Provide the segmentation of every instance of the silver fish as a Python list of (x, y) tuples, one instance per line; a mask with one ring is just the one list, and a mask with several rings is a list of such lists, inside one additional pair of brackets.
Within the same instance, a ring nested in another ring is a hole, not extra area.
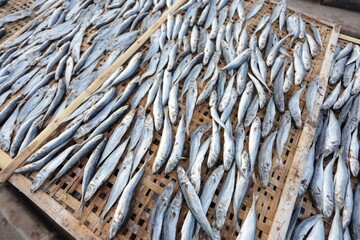
[(358, 128), (356, 128), (352, 135), (348, 159), (349, 157), (349, 166), (352, 174), (355, 178), (358, 175), (359, 171), (359, 149), (358, 133)]
[(179, 83), (176, 83), (176, 84), (172, 86), (169, 94), (168, 107), (169, 111), (169, 115), (171, 123), (174, 124), (176, 123), (179, 110), (178, 103), (178, 95)]
[(127, 113), (123, 119), (118, 125), (113, 132), (109, 139), (99, 162), (99, 165), (104, 162), (104, 161), (117, 146), (120, 142), (122, 138), (127, 131), (133, 119), (135, 114), (135, 110), (132, 109), (129, 113)]
[(177, 174), (179, 182), (183, 195), (190, 210), (192, 214), (200, 225), (211, 239), (214, 239), (214, 234), (212, 229), (210, 225), (202, 208), (201, 202), (194, 188), (188, 178), (184, 169), (178, 166), (177, 170)]
[(360, 208), (359, 204), (360, 200), (360, 184), (357, 184), (356, 188), (355, 189), (354, 198), (353, 203), (354, 201), (354, 207), (352, 212), (352, 216), (351, 218), (352, 220), (350, 226), (351, 224), (351, 233), (353, 238), (358, 239), (360, 235), (360, 231), (358, 227), (360, 224)]
[(109, 239), (113, 239), (124, 224), (126, 220), (126, 218), (129, 212), (132, 199), (135, 193), (135, 190), (137, 186), (141, 180), (144, 174), (146, 165), (145, 163), (136, 174), (129, 182), (127, 186), (125, 188), (118, 202), (113, 219), (112, 220), (110, 230)]
[(278, 132), (276, 140), (276, 148), (278, 156), (277, 162), (277, 166), (281, 166), (279, 165), (282, 164), (282, 155), (284, 148), (286, 142), (287, 142), (291, 127), (291, 115), (289, 111), (285, 111), (281, 118)]
[(323, 189), (323, 213), (325, 217), (330, 218), (333, 212), (334, 206), (334, 189), (333, 172), (333, 168), (335, 161), (335, 156), (328, 164), (325, 168), (324, 172)]
[(243, 151), (238, 154), (240, 154), (241, 162), (241, 168), (238, 169), (234, 193), (233, 207), (233, 211), (235, 216), (235, 229), (240, 232), (240, 227), (238, 221), (238, 216), (242, 202), (247, 194), (251, 181), (251, 164), (249, 158), (249, 156), (247, 150), (243, 150)]
[(264, 88), (262, 87), (262, 83), (264, 86), (264, 83), (263, 83), (251, 74), (249, 72), (248, 75), (253, 83), (257, 91), (259, 99), (259, 105), (260, 109), (263, 109), (267, 101), (267, 97)]
[(312, 198), (313, 198), (315, 207), (317, 208), (319, 212), (322, 212), (323, 208), (323, 182), (324, 178), (323, 161), (323, 154), (320, 159), (319, 158), (315, 164), (315, 167), (313, 177), (310, 184), (310, 191)]
[(185, 118), (184, 114), (183, 114), (180, 120), (176, 134), (175, 139), (174, 145), (171, 151), (171, 153), (166, 165), (165, 170), (165, 174), (169, 174), (178, 164), (180, 160), (183, 156), (185, 141), (185, 122), (184, 118)]
[(287, 36), (286, 36), (275, 44), (271, 49), (266, 59), (266, 65), (270, 67), (271, 66), (272, 66), (274, 62), (279, 51), (279, 50), (289, 36), (288, 34)]
[(259, 0), (249, 11), (246, 16), (246, 18), (247, 20), (251, 18), (257, 14), (260, 10), (262, 7), (264, 3), (264, 0)]
[(67, 157), (67, 156), (78, 146), (74, 145), (62, 151), (59, 155), (58, 155), (50, 161), (38, 172), (34, 178), (30, 191), (34, 192), (40, 188), (40, 187), (44, 182), (56, 169), (60, 164), (64, 162)]
[(346, 63), (347, 61), (347, 57), (344, 57), (334, 63), (331, 73), (331, 75), (329, 80), (329, 84), (332, 85), (333, 85), (339, 81), (342, 76), (344, 72)]
[(165, 239), (174, 240), (176, 239), (176, 227), (179, 217), (183, 199), (181, 191), (179, 191), (175, 196), (171, 202), (165, 213), (164, 219), (163, 234), (163, 235)]
[[(221, 165), (215, 169), (209, 176), (206, 180), (204, 184), (204, 185), (200, 199), (204, 213), (207, 213), (218, 185), (220, 182), (223, 176), (224, 172), (223, 166)], [(194, 237), (198, 237), (200, 226), (198, 223), (194, 234)]]
[(314, 172), (315, 151), (315, 143), (313, 143), (311, 148), (310, 148), (308, 156), (306, 160), (306, 164), (303, 171), (301, 181), (299, 188), (298, 196), (302, 196), (308, 188), (311, 180), (313, 176)]
[(273, 98), (270, 98), (270, 99), (267, 106), (263, 122), (262, 127), (262, 136), (263, 138), (267, 136), (270, 132), (273, 126), (274, 121), (275, 119), (276, 111), (275, 104)]
[(165, 110), (165, 115), (164, 126), (160, 143), (159, 148), (154, 161), (152, 169), (153, 174), (157, 173), (159, 170), (164, 164), (168, 159), (171, 153), (172, 147), (172, 131), (171, 124), (169, 118), (168, 111)]
[(261, 135), (261, 119), (257, 116), (254, 120), (251, 125), (249, 136), (249, 156), (251, 164), (251, 171), (253, 174), (256, 161), (259, 148), (260, 141)]
[(302, 88), (295, 93), (294, 94), (289, 101), (288, 107), (293, 120), (294, 120), (295, 124), (295, 125), (297, 128), (301, 128), (302, 126), (301, 112), (300, 105), (300, 98), (304, 89), (305, 88)]
[(259, 99), (257, 94), (252, 100), (247, 110), (245, 118), (244, 123), (245, 128), (249, 127), (256, 116), (257, 113), (259, 108)]
[(244, 91), (246, 87), (246, 84), (248, 72), (248, 62), (246, 62), (241, 65), (239, 70), (237, 74), (236, 84), (236, 88), (238, 95), (242, 94)]
[(243, 94), (242, 94), (239, 105), (238, 114), (237, 112), (238, 125), (242, 124), (243, 119), (248, 108), (251, 102), (252, 97), (253, 93), (254, 85), (250, 80), (246, 85), (246, 87)]
[(238, 67), (246, 61), (248, 60), (251, 54), (251, 52), (250, 48), (249, 48), (245, 50), (235, 58), (227, 65), (220, 70), (231, 70)]
[(220, 234), (220, 232), (223, 227), (225, 223), (226, 217), (231, 201), (234, 189), (235, 184), (236, 172), (236, 165), (234, 164), (229, 171), (229, 172), (222, 186), (217, 199), (215, 207), (215, 217), (212, 224), (215, 234), (221, 235)]
[(347, 184), (350, 179), (350, 177), (348, 173), (348, 169), (346, 165), (345, 160), (341, 154), (339, 155), (336, 171), (335, 177), (334, 175), (335, 191), (335, 205), (340, 208), (343, 208), (345, 203), (346, 189)]
[(323, 153), (326, 157), (327, 156), (335, 151), (340, 144), (341, 138), (341, 131), (339, 123), (334, 114), (330, 109), (329, 114), (329, 122), (327, 127), (326, 130), (325, 140), (323, 149)]
[(295, 228), (292, 235), (291, 239), (303, 239), (309, 231), (322, 217), (320, 214), (319, 215), (315, 215), (307, 218), (301, 221)]
[(353, 78), (354, 70), (355, 72), (356, 63), (352, 63), (350, 64), (345, 66), (342, 82), (343, 86), (346, 87), (347, 87)]
[(164, 114), (162, 102), (162, 94), (161, 87), (159, 87), (154, 102), (153, 113), (155, 125), (155, 129), (159, 132), (162, 127), (164, 119)]
[(259, 196), (259, 193), (255, 192), (253, 194), (253, 198), (251, 207), (247, 216), (246, 217), (244, 222), (242, 226), (239, 234), (236, 239), (236, 240), (255, 239), (256, 227), (257, 218), (256, 209), (256, 203)]
[(269, 135), (262, 145), (261, 148), (259, 155), (259, 171), (260, 181), (263, 188), (265, 188), (269, 185), (271, 166), (272, 168), (272, 151), (276, 136), (277, 132), (278, 131), (274, 131), (270, 136)]
[(337, 100), (340, 93), (341, 87), (341, 83), (338, 83), (337, 85), (330, 94), (324, 102), (322, 106), (322, 109), (327, 110), (325, 109), (330, 109), (334, 104)]
[(175, 181), (171, 181), (165, 188), (162, 192), (158, 197), (153, 207), (150, 217), (150, 223), (148, 227), (148, 233), (151, 239), (160, 239), (163, 222), (165, 213), (167, 208), (170, 203), (172, 193), (173, 193)]
[(190, 134), (190, 125), (192, 118), (195, 106), (198, 93), (196, 81), (196, 79), (191, 79), (190, 82), (189, 89), (187, 93), (186, 100), (186, 112), (185, 116), (186, 116), (185, 120), (186, 126), (186, 130), (188, 137)]
[(194, 187), (195, 191), (198, 193), (200, 192), (201, 180), (201, 167), (204, 160), (210, 144), (210, 138), (209, 136), (200, 146), (197, 155), (194, 162), (188, 170), (189, 174), (190, 181)]
[(330, 230), (328, 237), (329, 240), (342, 239), (343, 239), (343, 230), (341, 220), (340, 210), (341, 211), (337, 206), (335, 209), (335, 215), (334, 215)]
[(220, 131), (215, 121), (216, 120), (213, 120), (212, 125), (212, 132), (210, 146), (209, 154), (207, 164), (208, 168), (211, 168), (218, 160), (220, 152), (220, 135), (219, 131)]
[(357, 95), (360, 91), (360, 71), (358, 67), (355, 71), (355, 72), (353, 80), (354, 82), (353, 87), (351, 91), (351, 95)]

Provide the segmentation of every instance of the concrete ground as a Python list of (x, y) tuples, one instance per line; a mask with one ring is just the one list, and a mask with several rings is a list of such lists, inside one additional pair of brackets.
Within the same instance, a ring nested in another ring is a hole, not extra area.
[(15, 188), (10, 183), (0, 184), (0, 239), (19, 240), (56, 240), (71, 239), (71, 237), (66, 235), (60, 228), (29, 200)]
[(313, 0), (287, 0), (288, 5), (299, 10), (300, 12), (307, 13), (325, 20), (341, 24), (342, 26), (341, 32), (345, 34), (353, 37), (360, 38), (360, 12), (344, 9), (327, 6), (322, 5), (318, 2)]

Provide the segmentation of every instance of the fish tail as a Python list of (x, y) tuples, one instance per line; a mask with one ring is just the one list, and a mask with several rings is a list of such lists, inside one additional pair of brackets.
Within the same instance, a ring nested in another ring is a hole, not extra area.
[(98, 220), (95, 225), (96, 226), (94, 227), (99, 226), (100, 231), (101, 230), (103, 226), (103, 223), (105, 216), (103, 213)]
[(282, 171), (283, 169), (282, 158), (283, 157), (279, 156), (276, 161), (273, 168), (274, 171), (278, 170)]
[(83, 197), (81, 200), (81, 203), (77, 210), (76, 210), (74, 214), (77, 219), (80, 219), (82, 216), (83, 206), (84, 202), (83, 204)]

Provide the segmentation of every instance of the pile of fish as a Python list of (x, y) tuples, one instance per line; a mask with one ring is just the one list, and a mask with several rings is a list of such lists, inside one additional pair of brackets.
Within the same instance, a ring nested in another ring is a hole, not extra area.
[(319, 214), (306, 219), (293, 229), (301, 207), (301, 201), (299, 200), (299, 205), (294, 211), (288, 234), (289, 239), (295, 239), (304, 238), (308, 233), (308, 239), (325, 239), (325, 230), (323, 218), (332, 220), (328, 239), (360, 239), (360, 187), (358, 179), (359, 169), (359, 147), (360, 95), (360, 46), (349, 43), (342, 49), (339, 45), (336, 49), (329, 81), (332, 90), (328, 94), (322, 106), (323, 112), (320, 116), (314, 140), (308, 156), (299, 191), (299, 199), (309, 187), (314, 204)]
[[(132, 44), (140, 34), (145, 32), (161, 15), (166, 6), (170, 7), (173, 1), (163, 1), (156, 4), (152, 0), (132, 1), (94, 1), (68, 0), (56, 7), (52, 7), (58, 0), (36, 0), (30, 10), (37, 8), (36, 14), (45, 13), (45, 19), (36, 21), (23, 33), (11, 41), (1, 45), (0, 69), (0, 146), (3, 151), (10, 152), (10, 156), (14, 157), (26, 147), (50, 121), (54, 119), (80, 94), (98, 77), (107, 70), (112, 63)], [(83, 46), (88, 46), (85, 51)]]
[[(240, 226), (238, 216), (242, 203), (254, 181), (259, 181), (264, 188), (268, 187), (273, 168), (282, 168), (284, 149), (288, 141), (290, 130), (302, 129), (303, 109), (299, 101), (307, 88), (305, 96), (307, 112), (311, 112), (317, 97), (319, 78), (315, 77), (306, 89), (306, 76), (312, 65), (312, 61), (323, 47), (319, 29), (311, 23), (309, 29), (299, 13), (287, 14), (286, 1), (281, 1), (270, 15), (260, 13), (265, 1), (260, 0), (246, 12), (242, 1), (212, 0), (197, 1), (191, 0), (184, 4), (173, 14), (168, 15), (167, 20), (151, 37), (149, 48), (134, 55), (127, 64), (113, 73), (93, 95), (64, 120), (65, 128), (61, 134), (49, 141), (26, 160), (26, 165), (18, 169), (16, 173), (27, 173), (38, 171), (33, 180), (31, 191), (50, 186), (86, 157), (82, 183), (81, 204), (77, 212), (81, 217), (82, 205), (90, 200), (111, 175), (120, 163), (119, 172), (99, 221), (100, 226), (111, 208), (117, 203), (111, 222), (109, 239), (113, 239), (125, 224), (134, 195), (148, 164), (152, 166), (152, 174), (169, 174), (176, 171), (181, 190), (172, 198), (175, 182), (170, 182), (159, 196), (152, 210), (148, 226), (150, 239), (159, 239), (162, 234), (168, 239), (175, 239), (177, 223), (183, 200), (189, 208), (181, 230), (181, 239), (191, 239), (199, 236), (200, 228), (212, 239), (219, 239), (232, 202), (234, 215), (234, 229), (238, 234), (237, 239), (255, 239), (257, 217), (256, 208), (258, 193), (254, 192), (252, 206), (245, 220)], [(215, 214), (210, 225), (206, 215), (219, 184), (221, 189), (216, 199)], [(200, 109), (210, 113), (211, 120), (203, 124), (196, 124), (194, 116)], [(160, 134), (157, 150), (152, 156), (149, 148), (153, 144), (154, 129)], [(204, 160), (211, 173), (206, 178), (203, 174)], [(276, 163), (273, 167), (273, 150), (276, 145)], [(255, 21), (254, 31), (249, 25)], [(185, 141), (190, 136), (190, 145)], [(188, 156), (184, 149), (190, 150)]]

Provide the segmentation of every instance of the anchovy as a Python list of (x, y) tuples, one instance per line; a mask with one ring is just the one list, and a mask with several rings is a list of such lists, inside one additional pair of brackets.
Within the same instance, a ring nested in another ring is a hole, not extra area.
[(206, 233), (211, 239), (215, 239), (214, 237), (214, 233), (207, 219), (202, 207), (201, 202), (195, 190), (187, 176), (185, 170), (179, 166), (177, 169), (177, 174), (179, 182), (183, 195), (190, 210), (192, 214), (203, 229)]
[(13, 134), (15, 124), (19, 111), (19, 107), (17, 107), (11, 114), (2, 126), (1, 128), (0, 135), (0, 146), (3, 151), (8, 152), (10, 148), (11, 140), (11, 138)]
[(328, 164), (325, 169), (324, 171), (323, 190), (323, 211), (322, 211), (325, 217), (330, 218), (333, 212), (334, 206), (334, 188), (333, 173), (333, 169), (334, 163), (336, 158), (334, 157)]
[(165, 188), (162, 192), (158, 197), (153, 207), (152, 211), (150, 215), (150, 224), (148, 227), (148, 234), (151, 239), (160, 239), (163, 222), (164, 218), (165, 212), (170, 202), (172, 193), (173, 193), (174, 187), (174, 181), (171, 181)]
[(259, 148), (260, 141), (261, 135), (261, 119), (257, 116), (251, 125), (249, 136), (249, 156), (251, 164), (251, 172), (253, 173), (256, 161)]
[(122, 138), (127, 131), (133, 119), (135, 114), (135, 110), (133, 109), (128, 113), (127, 113), (123, 119), (118, 125), (110, 136), (102, 155), (98, 165), (102, 164), (107, 157), (109, 159), (108, 155), (109, 156), (110, 155), (120, 142)]
[(251, 207), (247, 216), (246, 217), (244, 222), (242, 226), (239, 234), (236, 239), (237, 240), (255, 239), (256, 227), (257, 218), (256, 209), (256, 203), (259, 196), (259, 193), (255, 192), (253, 194), (253, 198)]
[(207, 138), (200, 146), (195, 160), (191, 166), (188, 171), (189, 173), (190, 182), (192, 183), (196, 192), (199, 193), (200, 189), (201, 181), (201, 169), (202, 163), (205, 158), (205, 155), (208, 150), (210, 143), (211, 138)]
[(145, 78), (153, 75), (156, 71), (160, 58), (160, 53), (155, 53), (151, 58), (151, 59), (146, 71), (141, 75), (141, 80), (145, 79)]
[(286, 36), (275, 44), (271, 49), (266, 59), (266, 65), (270, 67), (271, 66), (272, 66), (275, 60), (279, 50), (289, 36), (288, 34), (287, 36)]
[(328, 238), (330, 240), (340, 239), (342, 240), (343, 238), (343, 228), (342, 228), (340, 208), (336, 207), (335, 208), (335, 214), (333, 218), (333, 219), (329, 233)]
[(140, 139), (136, 149), (135, 148), (134, 157), (134, 162), (132, 168), (132, 174), (134, 173), (140, 162), (143, 157), (149, 148), (152, 142), (154, 125), (153, 120), (150, 114), (146, 117), (145, 121), (143, 134)]
[(296, 92), (291, 98), (289, 101), (288, 107), (293, 120), (294, 120), (295, 124), (295, 125), (297, 128), (301, 128), (302, 126), (301, 112), (300, 105), (300, 98), (304, 89), (305, 88), (302, 88)]
[(183, 156), (185, 141), (185, 122), (184, 118), (185, 118), (184, 114), (183, 114), (180, 120), (176, 134), (175, 139), (174, 145), (172, 149), (171, 153), (166, 165), (165, 169), (165, 173), (168, 174), (177, 166), (180, 160)]
[(226, 217), (231, 201), (234, 189), (235, 183), (236, 166), (234, 164), (229, 171), (229, 172), (222, 186), (217, 199), (215, 207), (215, 217), (212, 224), (215, 234), (221, 235), (220, 234), (220, 232), (223, 227), (225, 223)]
[(309, 47), (308, 43), (306, 41), (302, 44), (302, 48), (301, 57), (306, 71), (309, 71), (311, 67), (312, 63), (312, 60)]
[(319, 215), (315, 215), (307, 218), (301, 221), (295, 228), (291, 237), (291, 239), (303, 239), (305, 236), (309, 231), (322, 217), (320, 214)]
[(259, 99), (259, 105), (260, 109), (263, 109), (267, 101), (267, 96), (266, 96), (264, 88), (261, 86), (263, 83), (251, 74), (249, 72), (248, 75), (253, 83), (257, 91)]
[(267, 138), (262, 145), (261, 148), (259, 155), (259, 171), (260, 181), (263, 188), (265, 188), (269, 185), (270, 173), (272, 165), (272, 151), (276, 136), (277, 132), (278, 131), (275, 131), (268, 137)]
[(341, 131), (339, 123), (334, 114), (330, 109), (329, 114), (329, 122), (326, 131), (324, 146), (322, 151), (325, 156), (327, 156), (334, 152), (340, 144), (341, 138)]
[(312, 229), (309, 234), (307, 238), (307, 239), (316, 240), (325, 240), (325, 232), (324, 223), (321, 217), (315, 224), (312, 228)]
[(256, 116), (259, 108), (259, 99), (257, 94), (252, 100), (247, 110), (245, 118), (244, 123), (245, 128), (249, 127)]
[(308, 156), (306, 160), (306, 164), (302, 174), (301, 181), (299, 188), (298, 196), (302, 196), (308, 188), (311, 180), (313, 176), (314, 172), (315, 151), (315, 143), (313, 143), (311, 148), (310, 148)]
[(220, 70), (231, 70), (238, 67), (242, 64), (249, 59), (251, 52), (251, 51), (249, 48), (245, 50), (224, 67)]
[(357, 95), (360, 91), (360, 71), (358, 67), (355, 71), (354, 77), (353, 79), (354, 83), (352, 88), (351, 91), (351, 95)]
[(40, 159), (56, 148), (60, 145), (70, 140), (80, 126), (82, 122), (80, 120), (78, 123), (74, 124), (74, 125), (63, 132), (58, 136), (50, 141), (44, 145), (27, 159), (26, 161), (27, 163), (31, 163), (36, 161)]
[(245, 114), (251, 102), (253, 91), (254, 85), (252, 81), (249, 81), (246, 85), (246, 87), (243, 94), (242, 95), (240, 100), (238, 112), (237, 116), (238, 120), (238, 125), (241, 124), (242, 124)]
[(145, 163), (136, 174), (129, 182), (125, 188), (118, 202), (113, 219), (112, 220), (110, 230), (109, 239), (113, 239), (116, 235), (117, 233), (122, 227), (126, 221), (126, 218), (129, 212), (132, 199), (135, 193), (136, 188), (143, 176), (145, 171), (145, 168), (147, 164)]
[(358, 133), (358, 128), (356, 128), (352, 135), (351, 140), (351, 142), (349, 152), (349, 157), (348, 155), (349, 161), (349, 165), (351, 172), (354, 177), (358, 176), (359, 170), (359, 148)]
[(138, 53), (134, 55), (134, 56), (129, 62), (126, 68), (121, 72), (119, 76), (115, 78), (111, 84), (111, 86), (115, 86), (132, 76), (135, 72), (140, 64), (142, 56), (142, 53)]
[(213, 118), (212, 125), (212, 133), (211, 138), (210, 147), (207, 164), (208, 168), (211, 168), (217, 161), (219, 157), (220, 151), (220, 131), (214, 119)]
[(163, 232), (163, 236), (165, 239), (174, 240), (176, 239), (176, 228), (178, 221), (180, 213), (183, 200), (182, 194), (180, 190), (175, 196), (171, 202), (165, 213), (164, 220)]
[(322, 212), (323, 208), (323, 182), (324, 178), (323, 161), (323, 154), (320, 159), (319, 158), (315, 164), (315, 167), (313, 177), (310, 184), (310, 192), (312, 197), (314, 201), (315, 206), (319, 212)]
[(165, 111), (165, 116), (163, 132), (162, 131), (162, 136), (158, 151), (155, 158), (152, 169), (153, 174), (157, 173), (159, 170), (164, 164), (168, 159), (170, 155), (172, 147), (172, 131), (171, 124), (169, 118), (168, 111)]
[(237, 92), (239, 95), (243, 93), (246, 87), (246, 83), (248, 72), (248, 63), (246, 62), (241, 65), (239, 70), (237, 74), (236, 87)]
[(246, 16), (246, 18), (247, 20), (251, 18), (257, 14), (260, 10), (262, 7), (264, 3), (264, 0), (259, 0), (249, 11)]
[(87, 187), (90, 181), (94, 174), (95, 169), (100, 158), (107, 141), (107, 137), (104, 137), (98, 145), (91, 154), (86, 164), (84, 169), (84, 173), (82, 183), (82, 191), (80, 203), (81, 201), (81, 203), (78, 209), (79, 217), (81, 217), (83, 205), (85, 204), (84, 199), (86, 192)]
[(329, 80), (329, 84), (332, 85), (333, 85), (339, 81), (342, 76), (344, 72), (345, 66), (347, 61), (347, 57), (344, 57), (337, 61), (336, 61), (332, 68), (331, 75)]
[(286, 143), (290, 132), (291, 126), (291, 115), (289, 111), (285, 111), (281, 118), (279, 126), (279, 128), (276, 140), (276, 148), (278, 156), (277, 163), (277, 164), (279, 167), (281, 163), (282, 165), (282, 154), (284, 149), (285, 143)]
[(156, 131), (160, 131), (160, 130), (162, 127), (164, 119), (164, 114), (162, 102), (162, 94), (161, 87), (159, 87), (154, 101), (153, 113), (154, 117), (155, 127)]
[[(220, 182), (223, 176), (224, 172), (223, 166), (221, 165), (215, 169), (209, 176), (206, 180), (204, 184), (204, 185), (200, 199), (204, 213), (207, 213), (218, 185)], [(194, 234), (194, 237), (198, 237), (200, 226), (198, 223)]]
[(324, 102), (322, 106), (322, 109), (326, 110), (327, 109), (331, 108), (334, 104), (338, 98), (338, 97), (340, 93), (341, 87), (341, 83), (338, 83), (337, 85), (330, 94)]
[(360, 224), (360, 204), (359, 206), (360, 200), (360, 184), (357, 184), (356, 188), (355, 189), (353, 204), (354, 207), (352, 212), (351, 223), (351, 230), (352, 236), (354, 239), (358, 239), (360, 236), (360, 232), (359, 228)]
[(196, 81), (196, 79), (191, 79), (190, 81), (189, 90), (186, 97), (186, 112), (185, 116), (186, 130), (188, 137), (190, 134), (190, 125), (192, 118), (195, 106), (198, 93)]
[(58, 155), (50, 161), (38, 172), (34, 178), (30, 191), (34, 192), (39, 189), (44, 182), (56, 169), (61, 164), (62, 164), (71, 152), (79, 146), (75, 145), (72, 145), (74, 146), (69, 147), (63, 151)]

